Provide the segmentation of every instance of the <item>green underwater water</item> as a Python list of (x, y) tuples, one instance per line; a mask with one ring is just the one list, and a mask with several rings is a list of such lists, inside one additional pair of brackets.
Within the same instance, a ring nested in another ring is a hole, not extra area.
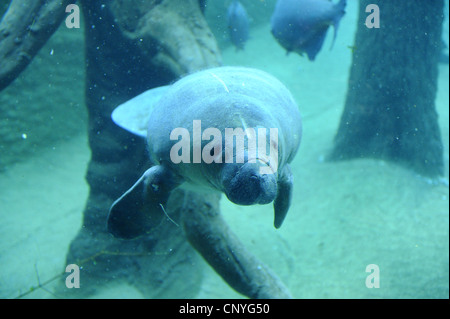
[[(299, 152), (293, 162), (294, 186), (293, 202), (283, 226), (278, 230), (274, 230), (272, 206), (236, 206), (223, 197), (221, 201), (221, 211), (228, 224), (248, 249), (272, 269), (288, 287), (295, 298), (449, 298), (449, 292), (449, 112), (449, 65), (439, 65), (439, 86), (436, 104), (445, 152), (445, 175), (442, 183), (435, 183), (393, 163), (371, 159), (363, 159), (339, 162), (328, 162), (324, 160), (331, 148), (343, 109), (352, 52), (348, 47), (352, 45), (357, 21), (355, 4), (351, 2), (341, 23), (336, 43), (330, 51), (331, 38), (329, 34), (322, 50), (313, 63), (295, 54), (286, 55), (284, 51), (273, 39), (267, 24), (257, 24), (250, 30), (250, 38), (244, 51), (237, 51), (231, 46), (222, 46), (223, 64), (228, 65), (242, 65), (263, 69), (279, 79), (292, 91), (303, 117), (303, 137)], [(59, 281), (53, 280), (63, 270), (68, 246), (82, 225), (82, 214), (89, 189), (84, 179), (90, 155), (87, 139), (86, 112), (79, 109), (73, 122), (64, 132), (64, 124), (68, 119), (62, 111), (47, 130), (36, 130), (36, 141), (32, 149), (23, 151), (27, 156), (8, 163), (0, 173), (0, 298), (13, 298), (25, 293), (26, 298), (53, 298), (50, 292)], [(56, 74), (51, 61), (35, 62), (22, 74), (23, 79), (0, 93), (0, 101), (5, 104), (15, 93), (19, 100), (45, 104), (49, 102), (41, 97), (50, 95), (62, 104), (76, 103), (82, 105), (82, 72), (75, 81), (54, 81), (67, 89), (49, 92), (48, 82), (38, 86), (26, 80), (34, 77), (47, 79), (49, 74)], [(208, 266), (201, 265), (204, 277), (198, 298), (243, 298), (234, 291)], [(120, 298), (143, 298), (133, 287), (121, 284), (99, 292), (93, 297)], [(372, 264), (378, 265), (380, 272), (380, 288), (366, 288), (366, 267)], [(83, 66), (80, 50), (77, 60), (78, 67), (61, 66), (60, 79)], [(71, 35), (60, 29), (51, 40), (71, 43)], [(45, 46), (39, 55), (47, 58), (54, 42)], [(39, 279), (42, 284), (50, 279), (49, 284), (37, 289)], [(30, 118), (30, 113), (24, 110), (22, 116)], [(53, 138), (50, 130), (61, 136)], [(31, 141), (18, 138), (17, 142)]]

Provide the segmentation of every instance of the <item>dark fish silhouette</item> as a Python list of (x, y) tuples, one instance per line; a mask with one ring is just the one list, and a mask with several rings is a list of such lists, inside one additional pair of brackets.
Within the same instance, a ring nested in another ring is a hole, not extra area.
[(229, 30), (230, 39), (234, 46), (238, 49), (244, 49), (245, 42), (247, 41), (249, 32), (249, 22), (247, 13), (245, 9), (242, 4), (238, 0), (234, 0), (228, 8), (227, 13), (227, 22)]
[(271, 30), (273, 35), (280, 44), (289, 52), (293, 51), (301, 55), (305, 52), (311, 62), (320, 50), (323, 44), (328, 29), (330, 25), (334, 25), (334, 32), (333, 45), (334, 43), (339, 22), (345, 12), (346, 0), (341, 0), (336, 4), (327, 0), (278, 0), (273, 14), (271, 18)]

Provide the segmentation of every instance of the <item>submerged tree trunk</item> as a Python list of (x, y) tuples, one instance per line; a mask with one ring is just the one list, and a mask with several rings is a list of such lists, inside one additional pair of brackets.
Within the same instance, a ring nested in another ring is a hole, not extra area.
[[(438, 72), (438, 63), (442, 46), (443, 0), (424, 1), (420, 0), (400, 1), (378, 0), (361, 0), (358, 20), (360, 24), (356, 34), (352, 64), (345, 107), (330, 158), (334, 160), (367, 157), (386, 159), (404, 164), (425, 176), (436, 177), (443, 174), (443, 148), (435, 106)], [(366, 6), (373, 3), (378, 5), (380, 14), (380, 28), (368, 28), (363, 23), (369, 14), (365, 12)]]

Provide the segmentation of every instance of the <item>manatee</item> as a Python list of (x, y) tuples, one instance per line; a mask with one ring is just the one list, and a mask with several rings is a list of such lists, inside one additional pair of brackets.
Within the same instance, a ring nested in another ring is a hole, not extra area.
[(278, 0), (273, 14), (271, 18), (271, 31), (276, 40), (286, 49), (288, 53), (292, 51), (302, 55), (306, 52), (309, 60), (313, 61), (323, 45), (327, 31), (330, 25), (334, 25), (334, 34), (332, 47), (336, 38), (339, 22), (345, 13), (346, 0), (341, 0), (335, 4), (328, 0)]
[(276, 78), (260, 70), (242, 67), (218, 67), (197, 72), (183, 77), (172, 85), (149, 90), (117, 107), (112, 114), (113, 121), (121, 127), (137, 135), (147, 139), (149, 155), (154, 166), (150, 167), (134, 185), (112, 204), (108, 215), (107, 228), (115, 237), (133, 238), (147, 233), (161, 222), (166, 212), (164, 208), (171, 191), (178, 187), (205, 193), (223, 192), (231, 202), (240, 205), (267, 204), (273, 202), (274, 210), (274, 227), (279, 228), (282, 224), (290, 205), (292, 195), (293, 179), (289, 164), (293, 159), (300, 145), (302, 130), (301, 117), (297, 106), (289, 90)]
[(249, 22), (247, 13), (243, 5), (237, 0), (233, 0), (233, 1), (229, 6), (227, 12), (227, 22), (229, 30), (230, 39), (234, 46), (238, 49), (244, 49), (245, 42), (248, 40), (249, 34)]

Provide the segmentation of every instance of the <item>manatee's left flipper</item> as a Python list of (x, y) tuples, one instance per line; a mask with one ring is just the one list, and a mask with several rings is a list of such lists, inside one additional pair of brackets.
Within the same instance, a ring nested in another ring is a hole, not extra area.
[(128, 239), (134, 238), (143, 235), (161, 223), (162, 219), (165, 214), (161, 206), (165, 205), (171, 191), (179, 185), (181, 181), (176, 179), (168, 169), (160, 165), (149, 168), (132, 187), (113, 203), (110, 209), (107, 222), (107, 230), (116, 237)]
[(293, 177), (290, 166), (287, 163), (283, 168), (278, 178), (277, 185), (277, 195), (274, 202), (274, 224), (275, 228), (280, 228), (286, 216), (290, 206), (292, 198), (293, 182)]

